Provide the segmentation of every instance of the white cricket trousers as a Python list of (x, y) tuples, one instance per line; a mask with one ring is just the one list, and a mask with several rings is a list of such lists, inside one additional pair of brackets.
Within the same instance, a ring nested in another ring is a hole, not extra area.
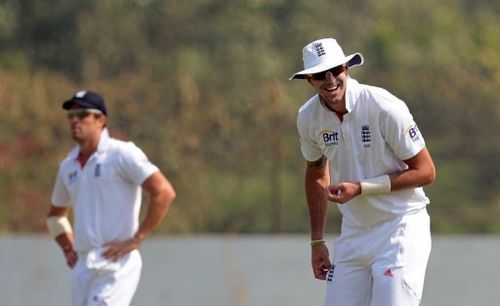
[(73, 306), (128, 306), (130, 304), (138, 285), (142, 268), (142, 259), (138, 250), (134, 250), (120, 260), (120, 269), (115, 272), (90, 269), (86, 266), (85, 253), (78, 253), (78, 261), (72, 271), (71, 280), (71, 289)]
[(421, 300), (427, 264), (431, 249), (430, 218), (425, 208), (411, 215), (405, 215), (383, 223), (371, 229), (360, 229), (343, 225), (340, 237), (334, 243), (334, 266), (327, 275), (326, 306), (418, 306)]

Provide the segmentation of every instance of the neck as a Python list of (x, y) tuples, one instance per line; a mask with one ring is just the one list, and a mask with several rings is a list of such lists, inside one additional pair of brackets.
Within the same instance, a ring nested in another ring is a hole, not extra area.
[(337, 113), (335, 114), (343, 115), (347, 113), (348, 112), (346, 107), (345, 105), (345, 101), (344, 101), (336, 107), (335, 108), (327, 103), (325, 99), (320, 95), (319, 96), (320, 100), (323, 105), (327, 108), (333, 112)]
[(96, 135), (96, 136), (89, 139), (79, 141), (80, 151), (79, 153), (81, 157), (85, 160), (86, 160), (96, 151), (97, 151), (98, 146), (100, 137), (100, 134)]
[(91, 145), (87, 143), (80, 143), (80, 150), (79, 154), (82, 160), (83, 159), (85, 161), (97, 150), (97, 146), (95, 145)]

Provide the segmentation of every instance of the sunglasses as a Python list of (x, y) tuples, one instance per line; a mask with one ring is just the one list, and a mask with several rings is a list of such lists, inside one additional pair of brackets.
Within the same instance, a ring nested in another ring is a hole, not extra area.
[(102, 115), (102, 113), (100, 110), (94, 109), (71, 109), (67, 111), (67, 115), (68, 119), (72, 119), (76, 117), (76, 118), (80, 119), (84, 119), (85, 118), (91, 114)]
[(346, 66), (342, 65), (330, 69), (328, 70), (313, 74), (310, 75), (313, 80), (325, 80), (328, 72), (329, 72), (335, 77), (339, 76), (340, 74), (346, 70)]

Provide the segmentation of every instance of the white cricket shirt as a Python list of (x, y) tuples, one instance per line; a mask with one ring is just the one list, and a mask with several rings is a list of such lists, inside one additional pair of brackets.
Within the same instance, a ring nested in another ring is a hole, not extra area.
[[(425, 147), (425, 142), (405, 103), (382, 88), (359, 84), (356, 80), (347, 77), (346, 106), (348, 111), (341, 122), (337, 115), (322, 104), (318, 95), (313, 96), (299, 110), (297, 121), (302, 154), (307, 161), (316, 161), (323, 155), (328, 158), (331, 184), (349, 181), (357, 181), (406, 169), (407, 165), (402, 161), (413, 157)], [(352, 226), (364, 228), (371, 228), (379, 223), (400, 215), (419, 210), (427, 205), (429, 201), (422, 188), (410, 188), (382, 194), (360, 195), (346, 203), (338, 205), (343, 217), (343, 221)]]
[(73, 207), (74, 225), (75, 250), (79, 252), (87, 252), (113, 240), (124, 240), (132, 237), (138, 229), (141, 200), (141, 184), (150, 176), (159, 169), (149, 161), (143, 151), (132, 143), (111, 138), (106, 128), (101, 134), (97, 150), (88, 160), (82, 169), (77, 159), (79, 152), (78, 144), (61, 163), (53, 190), (52, 205), (60, 207)]

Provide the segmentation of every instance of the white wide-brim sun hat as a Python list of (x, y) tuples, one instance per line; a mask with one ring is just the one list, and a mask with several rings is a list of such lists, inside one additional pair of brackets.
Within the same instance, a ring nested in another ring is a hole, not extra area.
[(323, 38), (310, 43), (303, 48), (303, 57), (304, 69), (296, 73), (289, 78), (290, 80), (295, 79), (305, 79), (305, 75), (322, 72), (338, 66), (346, 64), (350, 67), (358, 66), (363, 64), (364, 59), (361, 53), (356, 53), (346, 56), (345, 55), (342, 49), (335, 39), (331, 38)]

